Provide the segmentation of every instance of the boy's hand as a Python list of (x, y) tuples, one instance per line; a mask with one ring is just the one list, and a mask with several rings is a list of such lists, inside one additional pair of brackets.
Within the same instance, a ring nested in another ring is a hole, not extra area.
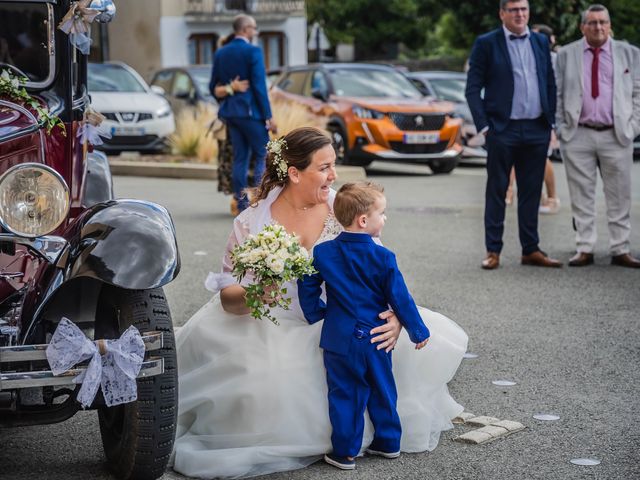
[(426, 346), (429, 340), (429, 338), (428, 338), (423, 341), (419, 343), (416, 344), (415, 347), (416, 350), (419, 350)]

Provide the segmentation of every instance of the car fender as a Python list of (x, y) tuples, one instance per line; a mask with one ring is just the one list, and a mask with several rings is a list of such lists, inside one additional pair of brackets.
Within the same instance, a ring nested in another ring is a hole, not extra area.
[(87, 155), (87, 165), (82, 202), (83, 206), (90, 206), (100, 202), (108, 201), (114, 199), (112, 178), (107, 157), (103, 152), (97, 151), (93, 151)]
[(120, 199), (101, 203), (93, 206), (77, 219), (71, 227), (69, 246), (58, 262), (58, 266), (64, 268), (65, 272), (64, 278), (65, 282), (78, 277), (90, 277), (115, 286), (130, 289), (147, 289), (161, 287), (173, 280), (180, 270), (180, 261), (174, 226), (168, 211), (158, 204), (140, 200)]

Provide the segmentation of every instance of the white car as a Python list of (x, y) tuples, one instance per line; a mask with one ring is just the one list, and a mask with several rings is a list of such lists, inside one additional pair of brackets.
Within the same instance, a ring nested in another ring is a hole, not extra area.
[(154, 92), (134, 69), (121, 62), (110, 62), (108, 63), (89, 63), (88, 74), (88, 86), (92, 108), (105, 116), (102, 128), (110, 130), (112, 138), (104, 140), (104, 144), (98, 148), (107, 151), (122, 151), (126, 150), (149, 151), (165, 151), (167, 137), (175, 131), (175, 120), (170, 106), (166, 99)]

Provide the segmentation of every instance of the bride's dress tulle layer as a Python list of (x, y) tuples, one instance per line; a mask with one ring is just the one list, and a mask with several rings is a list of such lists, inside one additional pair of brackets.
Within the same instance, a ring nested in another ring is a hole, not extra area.
[[(304, 322), (296, 301), (290, 311), (274, 310), (281, 325), (224, 312), (217, 295), (198, 311), (177, 334), (180, 396), (178, 430), (173, 459), (174, 469), (185, 475), (204, 478), (251, 476), (305, 467), (331, 450), (325, 374), (319, 342), (321, 322), (311, 326)], [(431, 341), (422, 351), (416, 351), (404, 330), (393, 353), (394, 372), (399, 394), (398, 409), (403, 426), (402, 452), (416, 452), (431, 450), (436, 447), (441, 432), (452, 427), (450, 420), (463, 410), (449, 395), (446, 384), (454, 375), (466, 350), (467, 336), (461, 328), (441, 314), (420, 307), (421, 314), (431, 333)], [(368, 422), (362, 447), (368, 446), (373, 436)]]

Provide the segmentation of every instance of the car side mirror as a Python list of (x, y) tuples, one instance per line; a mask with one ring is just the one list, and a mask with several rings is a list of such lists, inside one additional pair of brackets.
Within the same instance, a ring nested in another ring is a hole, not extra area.
[(189, 91), (179, 91), (174, 94), (174, 96), (178, 99), (185, 100), (189, 100), (191, 96)]
[(150, 87), (151, 91), (161, 96), (164, 96), (166, 93), (163, 87), (162, 87), (158, 85), (151, 85)]
[(327, 92), (323, 90), (318, 88), (314, 88), (311, 92), (311, 96), (324, 102), (328, 101), (328, 96)]
[(92, 0), (89, 6), (90, 10), (91, 9), (97, 10), (99, 12), (95, 19), (98, 23), (108, 23), (112, 21), (115, 16), (116, 12), (116, 7), (112, 0)]

